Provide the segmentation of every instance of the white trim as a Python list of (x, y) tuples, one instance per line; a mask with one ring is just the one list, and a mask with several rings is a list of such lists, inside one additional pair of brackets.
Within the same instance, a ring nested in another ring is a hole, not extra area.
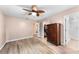
[(0, 50), (3, 48), (6, 43), (6, 41), (0, 48)]
[(69, 15), (65, 15), (67, 16), (64, 16), (64, 41), (62, 41), (62, 43), (64, 46), (68, 44), (66, 43), (68, 43), (70, 39), (69, 32)]
[(20, 38), (8, 40), (5, 42), (10, 42), (18, 40), (26, 39), (31, 38), (33, 38), (33, 36), (30, 36), (26, 37)]

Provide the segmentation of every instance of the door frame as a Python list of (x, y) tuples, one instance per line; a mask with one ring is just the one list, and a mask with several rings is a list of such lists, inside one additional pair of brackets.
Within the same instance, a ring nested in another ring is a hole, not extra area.
[(63, 45), (66, 46), (70, 40), (69, 29), (69, 15), (65, 15), (67, 16), (64, 16), (64, 38)]

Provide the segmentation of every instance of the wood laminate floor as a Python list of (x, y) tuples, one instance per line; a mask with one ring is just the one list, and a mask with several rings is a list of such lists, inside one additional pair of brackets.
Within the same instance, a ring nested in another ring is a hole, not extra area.
[(0, 54), (52, 54), (53, 52), (53, 50), (47, 46), (47, 45), (40, 41), (41, 40), (30, 38), (32, 39), (27, 39), (19, 40), (12, 42), (7, 43), (2, 49), (1, 48)]
[(68, 47), (64, 46), (56, 46), (48, 42), (47, 41), (46, 39), (42, 40), (43, 39), (33, 38), (29, 38), (31, 39), (27, 39), (19, 40), (15, 41), (6, 43), (4, 47), (0, 50), (0, 54), (54, 54), (52, 53), (59, 54), (79, 54), (79, 50), (77, 51), (78, 50), (74, 50)]

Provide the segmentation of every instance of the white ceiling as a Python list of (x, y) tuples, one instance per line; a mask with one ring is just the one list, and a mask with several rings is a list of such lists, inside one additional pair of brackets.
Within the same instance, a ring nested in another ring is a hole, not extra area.
[(71, 8), (75, 6), (71, 5), (38, 5), (38, 8), (44, 10), (45, 10), (45, 14), (44, 15), (39, 17), (35, 17), (31, 15), (23, 15), (26, 13), (24, 12), (29, 13), (21, 9), (25, 8), (30, 9), (31, 7), (31, 5), (0, 5), (0, 9), (5, 15), (9, 16), (13, 16), (21, 18), (32, 19), (37, 20), (41, 20), (47, 17), (52, 15), (52, 16), (57, 13), (65, 10)]

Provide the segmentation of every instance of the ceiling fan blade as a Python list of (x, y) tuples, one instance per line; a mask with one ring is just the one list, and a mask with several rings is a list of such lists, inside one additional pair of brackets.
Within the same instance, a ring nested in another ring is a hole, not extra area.
[(27, 14), (30, 15), (32, 15), (32, 13)]
[(45, 14), (43, 13), (37, 13), (37, 16), (43, 16)]
[(45, 11), (41, 10), (36, 11), (39, 13), (45, 13)]
[(39, 13), (35, 14), (38, 16), (39, 16)]
[(26, 9), (22, 9), (26, 11), (32, 12), (33, 11)]
[(36, 5), (32, 5), (32, 11), (34, 12), (38, 11), (38, 9)]

